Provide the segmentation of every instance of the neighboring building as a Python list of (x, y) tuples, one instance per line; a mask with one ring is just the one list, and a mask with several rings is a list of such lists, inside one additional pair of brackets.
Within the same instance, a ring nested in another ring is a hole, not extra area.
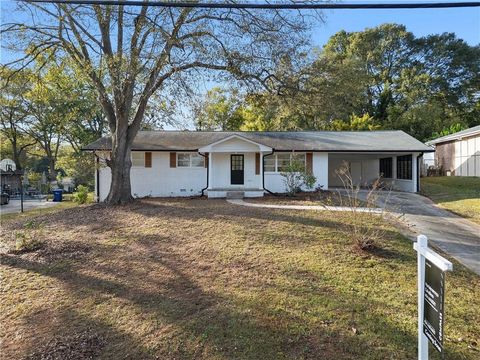
[(8, 193), (11, 195), (15, 194), (20, 193), (22, 185), (22, 179), (23, 171), (17, 169), (14, 161), (10, 159), (4, 159), (0, 161), (0, 190)]
[(1, 190), (10, 194), (10, 195), (14, 195), (20, 193), (22, 185), (22, 179), (23, 171), (19, 170), (9, 170), (5, 171), (0, 169), (0, 178)]
[[(306, 169), (316, 177), (316, 186), (325, 189), (341, 187), (342, 183), (335, 172), (344, 161), (348, 163), (354, 183), (364, 186), (370, 185), (382, 174), (385, 182), (395, 189), (412, 192), (418, 191), (419, 175), (419, 159), (422, 154), (433, 150), (402, 131), (327, 132), (322, 131), (300, 132), (206, 132), (184, 131), (144, 131), (137, 134), (132, 147), (132, 165), (131, 174), (132, 194), (136, 197), (154, 196), (159, 197), (200, 195), (205, 193), (210, 197), (226, 197), (228, 192), (239, 191), (246, 197), (262, 196), (266, 192), (282, 193), (286, 191), (281, 173), (294, 155), (305, 162)], [(102, 202), (109, 193), (111, 173), (104, 161), (109, 155), (111, 141), (109, 137), (103, 137), (83, 149), (95, 152), (99, 165), (96, 171), (96, 195)]]
[(435, 165), (440, 171), (441, 175), (468, 176), (480, 176), (480, 125), (459, 132), (438, 138), (427, 142), (427, 145), (434, 146), (435, 150)]

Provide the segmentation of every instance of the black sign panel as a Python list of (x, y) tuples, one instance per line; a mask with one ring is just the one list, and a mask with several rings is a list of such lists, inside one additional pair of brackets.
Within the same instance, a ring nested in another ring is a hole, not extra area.
[(424, 297), (424, 308), (423, 331), (426, 336), (432, 344), (439, 352), (443, 352), (444, 307), (445, 273), (428, 260), (425, 260), (425, 274)]

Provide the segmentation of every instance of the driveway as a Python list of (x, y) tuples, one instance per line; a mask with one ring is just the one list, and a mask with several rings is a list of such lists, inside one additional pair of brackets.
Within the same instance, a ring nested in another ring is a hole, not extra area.
[[(480, 226), (454, 214), (438, 207), (429, 199), (423, 196), (417, 194), (398, 192), (393, 192), (389, 194), (380, 194), (378, 201), (378, 206), (384, 207), (391, 212), (402, 215), (401, 218), (412, 232), (409, 236), (421, 234), (426, 235), (433, 244), (456, 259), (461, 263), (476, 273), (480, 275)], [(360, 194), (360, 198), (365, 199), (367, 192), (363, 191)]]
[[(24, 200), (24, 211), (33, 210), (31, 209), (50, 207), (59, 204), (58, 202), (50, 202), (42, 200)], [(9, 205), (2, 205), (0, 208), (0, 214), (6, 214), (20, 212), (21, 208), (20, 200), (10, 200)]]

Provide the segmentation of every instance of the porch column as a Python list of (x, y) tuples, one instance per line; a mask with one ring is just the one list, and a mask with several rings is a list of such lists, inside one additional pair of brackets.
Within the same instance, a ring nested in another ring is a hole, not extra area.
[(263, 160), (264, 156), (263, 152), (260, 151), (260, 182), (259, 189), (263, 189), (264, 174), (262, 173), (264, 172), (263, 165)]
[(212, 184), (213, 182), (213, 162), (214, 164), (213, 158), (214, 153), (212, 152), (209, 153), (208, 166), (208, 186), (207, 190), (209, 190), (213, 188)]
[(415, 193), (417, 192), (417, 180), (418, 182), (417, 173), (417, 159), (418, 153), (412, 153), (412, 163), (411, 161), (412, 169), (412, 187), (411, 191)]

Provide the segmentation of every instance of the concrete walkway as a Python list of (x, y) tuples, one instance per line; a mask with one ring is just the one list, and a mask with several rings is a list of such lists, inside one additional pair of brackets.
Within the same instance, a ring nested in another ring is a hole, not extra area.
[[(386, 208), (389, 212), (401, 215), (401, 219), (407, 226), (410, 231), (403, 231), (408, 236), (413, 237), (419, 234), (426, 235), (433, 244), (476, 273), (480, 275), (480, 226), (472, 222), (439, 207), (426, 197), (417, 194), (400, 192), (393, 192), (389, 195), (383, 194), (379, 196), (377, 203), (378, 206)], [(360, 192), (359, 198), (365, 200), (367, 192)]]
[[(368, 211), (381, 214), (384, 208), (407, 226), (400, 229), (404, 234), (413, 240), (419, 234), (425, 234), (433, 244), (476, 273), (480, 275), (480, 226), (438, 207), (429, 199), (417, 194), (398, 192), (380, 193), (377, 202), (377, 209), (360, 208), (356, 210), (363, 212)], [(255, 203), (249, 203), (242, 200), (227, 200), (233, 204), (245, 206), (265, 208), (282, 209), (327, 211), (351, 211), (349, 207), (294, 205), (279, 205)], [(368, 191), (360, 191), (359, 199), (366, 200)]]
[[(254, 203), (246, 202), (242, 199), (227, 199), (227, 202), (237, 205), (252, 207), (263, 208), (280, 209), (303, 210), (329, 211), (338, 211), (342, 212), (347, 211), (351, 211), (353, 210), (349, 207), (318, 205), (280, 205), (272, 204)], [(378, 214), (382, 214), (384, 211), (379, 208), (365, 208), (359, 207), (354, 210), (360, 212), (366, 212)]]

